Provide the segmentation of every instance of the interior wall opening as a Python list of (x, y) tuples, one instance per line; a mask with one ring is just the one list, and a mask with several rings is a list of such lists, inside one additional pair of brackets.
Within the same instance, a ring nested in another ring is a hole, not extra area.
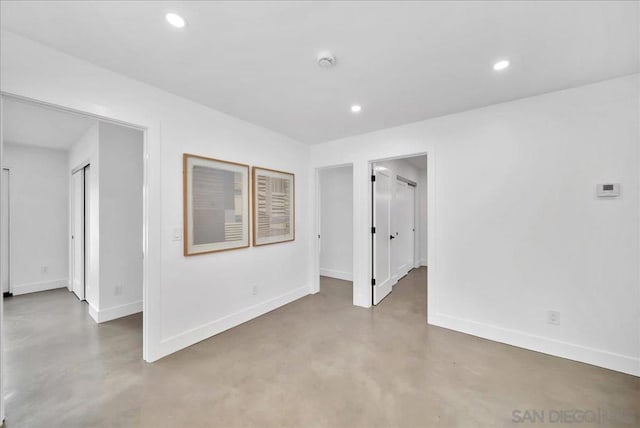
[(427, 242), (427, 155), (417, 155), (407, 157), (374, 161), (370, 162), (371, 186), (371, 239), (372, 305), (378, 305), (409, 275), (424, 275), (424, 292), (426, 296)]
[[(141, 129), (3, 94), (2, 98), (2, 131), (0, 142), (2, 153), (2, 169), (0, 203), (0, 255), (3, 293), (2, 310), (3, 348), (7, 354), (5, 369), (13, 374), (3, 385), (7, 397), (6, 408), (10, 414), (12, 400), (21, 400), (26, 392), (36, 387), (32, 373), (51, 369), (62, 373), (67, 365), (96, 365), (95, 344), (100, 343), (99, 349), (107, 349), (109, 341), (142, 358), (143, 337), (143, 199), (145, 134)], [(51, 366), (51, 351), (60, 340), (78, 351), (55, 358), (61, 364)], [(24, 351), (42, 358), (23, 358)]]
[(353, 194), (353, 165), (333, 167), (318, 170), (318, 193), (319, 197), (318, 206), (319, 225), (318, 229), (319, 253), (320, 292), (340, 299), (352, 305), (353, 295)]

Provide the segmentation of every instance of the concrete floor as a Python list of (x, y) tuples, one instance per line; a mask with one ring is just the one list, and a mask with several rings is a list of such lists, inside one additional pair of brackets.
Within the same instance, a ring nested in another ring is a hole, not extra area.
[(470, 427), (531, 426), (535, 424), (513, 422), (513, 411), (535, 410), (544, 412), (573, 409), (609, 412), (608, 422), (599, 426), (638, 426), (640, 414), (640, 378), (529, 351), (426, 325), (426, 269), (417, 269), (395, 286), (392, 294), (373, 310), (352, 307), (350, 282), (322, 278), (321, 291), (152, 364), (141, 362), (141, 315), (132, 316), (97, 326), (88, 316), (85, 304), (79, 303), (69, 291), (59, 290), (15, 297), (5, 300), (6, 351), (6, 426), (11, 427), (283, 427)]

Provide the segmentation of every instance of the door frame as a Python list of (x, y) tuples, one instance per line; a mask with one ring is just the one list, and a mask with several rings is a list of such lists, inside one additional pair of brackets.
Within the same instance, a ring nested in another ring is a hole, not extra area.
[[(430, 317), (434, 317), (437, 313), (434, 295), (435, 272), (435, 255), (436, 251), (435, 244), (436, 223), (435, 198), (435, 157), (432, 151), (425, 151), (421, 152), (411, 153), (388, 157), (368, 160), (367, 169), (370, 172), (376, 163), (395, 160), (399, 160), (413, 157), (426, 156), (427, 162), (427, 181), (423, 189), (416, 187), (420, 191), (426, 192), (427, 202), (427, 245), (428, 269), (428, 276), (431, 286), (427, 287), (427, 324)], [(369, 278), (373, 279), (373, 264), (375, 261), (373, 255), (373, 247), (371, 239), (367, 239), (367, 254)], [(368, 186), (368, 189), (366, 209), (367, 218), (373, 219), (373, 209), (371, 201), (373, 201), (373, 186)], [(416, 224), (415, 211), (417, 204), (415, 200), (418, 196), (414, 188), (414, 225)], [(370, 291), (370, 302), (373, 302), (373, 286), (369, 285)], [(414, 243), (416, 241), (414, 232)], [(369, 176), (366, 181), (370, 181)]]
[[(129, 115), (127, 121), (91, 112), (89, 108), (101, 113), (105, 111), (102, 107), (94, 105), (83, 105), (83, 110), (20, 95), (0, 90), (0, 107), (6, 98), (37, 104), (43, 107), (74, 114), (121, 126), (132, 128), (141, 131), (143, 135), (143, 194), (142, 245), (143, 257), (142, 261), (143, 267), (143, 349), (142, 359), (149, 362), (158, 359), (157, 355), (152, 355), (150, 347), (151, 324), (150, 319), (156, 315), (149, 310), (151, 306), (149, 293), (150, 283), (157, 282), (161, 267), (159, 254), (154, 254), (151, 258), (149, 251), (152, 247), (149, 241), (153, 239), (155, 248), (159, 248), (158, 235), (159, 226), (157, 216), (152, 219), (151, 210), (152, 199), (156, 205), (161, 197), (158, 186), (151, 186), (152, 182), (159, 183), (161, 178), (158, 161), (160, 154), (160, 123), (142, 115)], [(0, 379), (0, 417), (4, 417), (4, 403), (2, 399), (2, 387), (5, 376), (4, 369), (4, 344), (0, 335), (0, 364), (2, 365)], [(0, 334), (4, 328), (4, 314), (2, 310), (3, 303), (0, 299)], [(4, 143), (0, 134), (0, 154), (2, 154)], [(0, 130), (3, 125), (4, 117), (0, 114)], [(152, 164), (150, 160), (153, 153), (157, 161)], [(158, 325), (159, 320), (154, 317), (154, 324)]]

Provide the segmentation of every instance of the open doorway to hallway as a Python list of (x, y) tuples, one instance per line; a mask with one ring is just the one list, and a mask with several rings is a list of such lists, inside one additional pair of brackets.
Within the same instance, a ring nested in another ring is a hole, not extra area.
[(426, 269), (427, 247), (427, 155), (419, 155), (410, 157), (370, 162), (371, 180), (371, 193), (372, 289), (372, 304), (377, 305), (392, 292), (395, 285), (413, 270), (422, 266)]
[(351, 165), (320, 169), (318, 173), (318, 185), (319, 244), (320, 292), (351, 304), (353, 299), (353, 169)]
[[(89, 368), (99, 371), (112, 355), (135, 355), (138, 362), (142, 356), (143, 263), (143, 168), (144, 132), (139, 129), (13, 97), (2, 95), (2, 174), (0, 248), (3, 295), (3, 320), (6, 412), (9, 421), (21, 420), (21, 415), (33, 408), (33, 402), (58, 396), (62, 399), (56, 406), (62, 408), (71, 398), (58, 391), (76, 384), (80, 390), (91, 376)], [(34, 391), (43, 396), (41, 400), (33, 398)], [(42, 378), (58, 380), (41, 382)]]

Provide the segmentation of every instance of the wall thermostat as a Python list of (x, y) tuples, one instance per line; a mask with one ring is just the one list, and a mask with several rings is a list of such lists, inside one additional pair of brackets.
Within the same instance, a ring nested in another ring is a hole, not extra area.
[(620, 183), (605, 183), (603, 184), (597, 184), (597, 197), (618, 197), (620, 194)]

